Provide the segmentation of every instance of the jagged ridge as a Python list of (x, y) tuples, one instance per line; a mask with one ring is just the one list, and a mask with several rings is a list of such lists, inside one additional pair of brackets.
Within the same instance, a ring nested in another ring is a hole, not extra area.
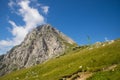
[(43, 62), (49, 59), (59, 56), (64, 53), (66, 49), (70, 47), (69, 45), (73, 45), (76, 44), (73, 40), (69, 38), (61, 32), (56, 29), (52, 27), (50, 26), (52, 25), (47, 24), (46, 25), (42, 25), (38, 27), (33, 30), (26, 36), (24, 40), (20, 45), (16, 46), (9, 51), (6, 55), (3, 55), (5, 56), (1, 58), (1, 62), (0, 69), (1, 67), (0, 74), (1, 75), (3, 75), (12, 71), (20, 69), (25, 67), (29, 67)]

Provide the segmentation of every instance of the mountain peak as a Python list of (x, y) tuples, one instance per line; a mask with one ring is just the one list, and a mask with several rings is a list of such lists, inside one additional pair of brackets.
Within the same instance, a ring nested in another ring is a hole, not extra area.
[(45, 25), (38, 26), (38, 27), (34, 29), (29, 33), (27, 35), (24, 40), (20, 45), (16, 46), (13, 48), (5, 55), (4, 56), (1, 61), (2, 61), (0, 67), (4, 67), (3, 68), (0, 72), (0, 75), (2, 75), (6, 73), (8, 73), (12, 71), (20, 69), (25, 67), (29, 67), (34, 65), (42, 63), (52, 58), (54, 58), (63, 54), (64, 54), (65, 51), (70, 48), (76, 44), (73, 40), (68, 37), (58, 30), (54, 28), (49, 24), (45, 24)]
[(37, 29), (49, 29), (54, 28), (49, 24), (45, 24), (38, 26)]

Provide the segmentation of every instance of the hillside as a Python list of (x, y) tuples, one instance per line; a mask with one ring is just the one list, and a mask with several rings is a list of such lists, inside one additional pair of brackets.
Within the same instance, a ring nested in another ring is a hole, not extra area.
[(24, 40), (20, 45), (14, 46), (11, 50), (7, 52), (8, 53), (0, 57), (0, 76), (11, 72), (14, 71), (19, 70), (23, 68), (27, 68), (44, 62), (52, 58), (58, 57), (59, 56), (63, 54), (71, 48), (77, 46), (77, 45), (74, 41), (58, 30), (54, 28), (49, 24), (46, 24), (39, 26), (31, 31), (31, 32), (28, 33)]
[(63, 55), (59, 57), (55, 58), (43, 63), (36, 66), (25, 69), (22, 69), (11, 73), (4, 76), (0, 77), (0, 80), (86, 80), (86, 78), (88, 78), (87, 80), (119, 80), (120, 78), (120, 40), (118, 39), (119, 40), (115, 40), (112, 42), (105, 43), (101, 44), (97, 47), (95, 46), (99, 44), (95, 44), (91, 46), (82, 46), (74, 48), (71, 51), (67, 52)]

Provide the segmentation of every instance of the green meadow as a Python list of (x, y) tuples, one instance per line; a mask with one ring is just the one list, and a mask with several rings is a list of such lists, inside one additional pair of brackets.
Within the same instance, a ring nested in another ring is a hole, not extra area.
[[(68, 51), (64, 54), (60, 56), (53, 59), (51, 59), (41, 64), (31, 67), (25, 69), (25, 68), (5, 75), (1, 77), (0, 76), (0, 80), (63, 80), (69, 78), (69, 80), (75, 80), (76, 76), (81, 76), (77, 74), (80, 73), (86, 72), (93, 73), (91, 74), (93, 75), (86, 79), (89, 80), (120, 80), (120, 39), (116, 40), (113, 43), (109, 44), (105, 44), (105, 46), (100, 45), (99, 47), (95, 47), (90, 45), (88, 46), (82, 46), (74, 48)], [(77, 75), (73, 78), (70, 78), (73, 76), (71, 75)], [(114, 65), (116, 66), (112, 68), (111, 66), (115, 66)]]

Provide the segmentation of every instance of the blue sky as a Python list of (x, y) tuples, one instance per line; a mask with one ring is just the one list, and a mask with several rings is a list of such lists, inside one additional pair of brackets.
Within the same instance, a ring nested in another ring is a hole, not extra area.
[(105, 38), (109, 40), (115, 39), (120, 37), (120, 0), (0, 0), (0, 54), (6, 53), (10, 48), (21, 43), (27, 33), (37, 26), (43, 24), (48, 23), (50, 24), (65, 34), (70, 37), (80, 45), (87, 44), (88, 44), (87, 37), (88, 35), (91, 39), (91, 43), (93, 43), (99, 41), (105, 41)]

